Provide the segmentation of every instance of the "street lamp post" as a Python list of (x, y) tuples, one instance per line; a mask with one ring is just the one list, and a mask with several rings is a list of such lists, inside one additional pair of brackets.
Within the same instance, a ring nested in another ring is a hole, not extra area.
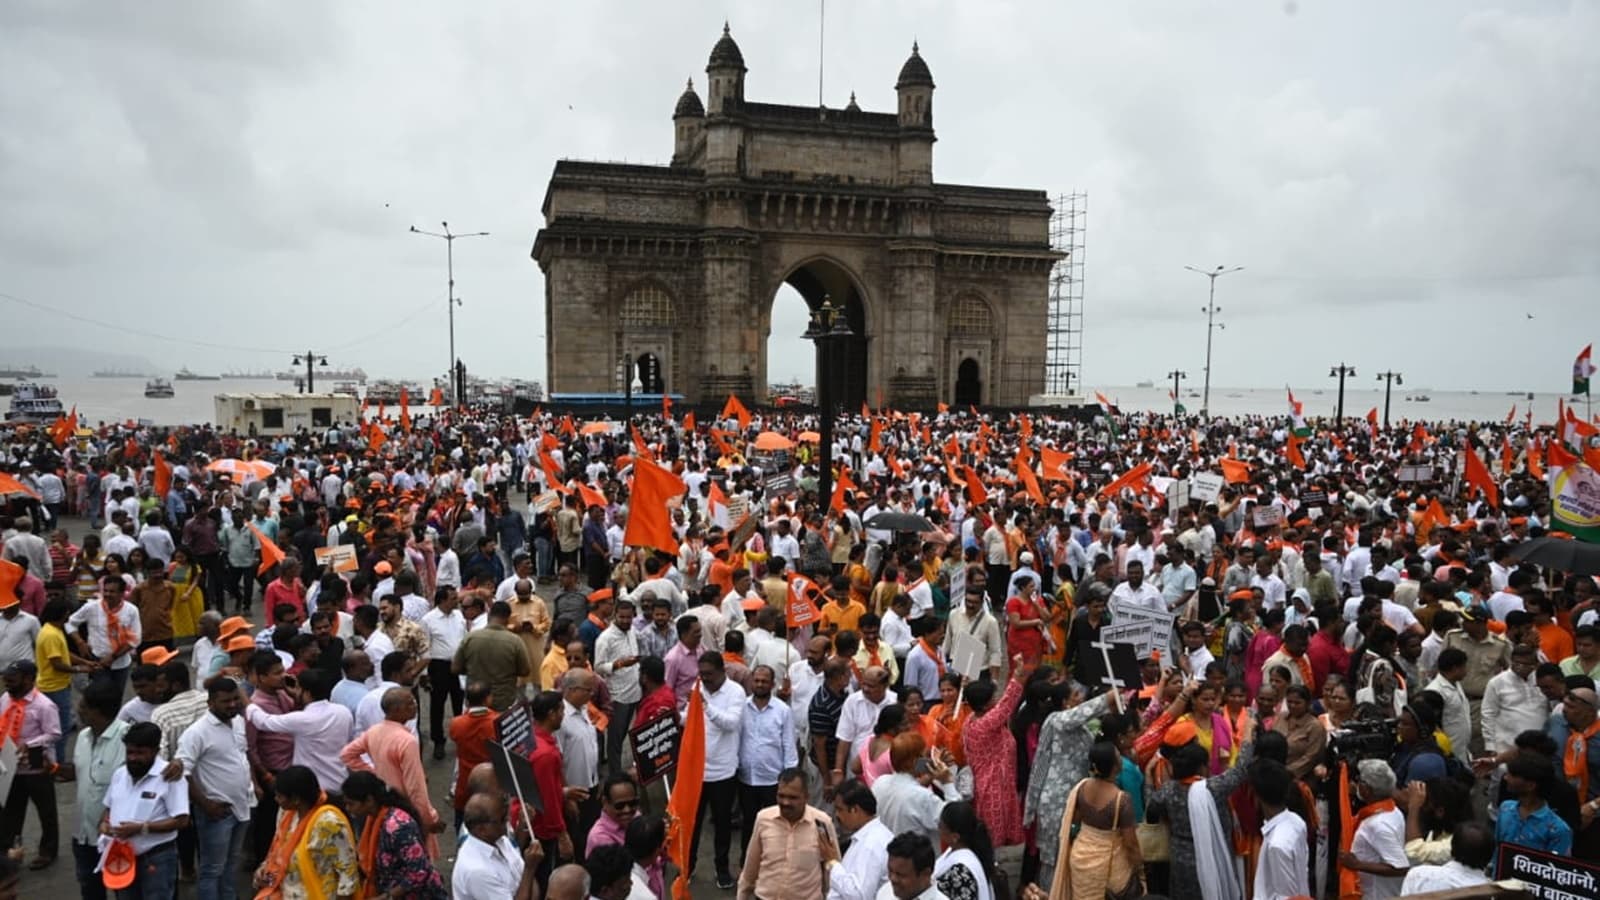
[(1400, 372), (1386, 371), (1378, 374), (1377, 379), (1385, 382), (1384, 425), (1386, 431), (1389, 427), (1390, 405), (1393, 385), (1398, 384), (1403, 386), (1403, 378)]
[(1174, 370), (1166, 374), (1168, 378), (1172, 379), (1172, 392), (1174, 404), (1174, 415), (1178, 415), (1178, 410), (1181, 406), (1181, 395), (1180, 380), (1188, 378), (1187, 373), (1180, 370)]
[(1209, 271), (1186, 265), (1184, 268), (1208, 277), (1209, 283), (1208, 303), (1202, 310), (1207, 316), (1206, 359), (1204, 373), (1204, 383), (1201, 415), (1209, 415), (1209, 390), (1211, 377), (1212, 345), (1213, 332), (1217, 329), (1225, 329), (1225, 324), (1215, 322), (1215, 315), (1221, 310), (1215, 303), (1215, 283), (1217, 278), (1223, 275), (1243, 270), (1242, 266), (1230, 268), (1219, 265), (1213, 270)]
[(326, 356), (317, 354), (307, 349), (306, 353), (293, 355), (292, 364), (297, 366), (303, 364), (306, 368), (306, 375), (304, 393), (314, 393), (314, 365), (329, 366)]
[(461, 386), (457, 384), (456, 367), (457, 362), (454, 345), (454, 329), (453, 318), (454, 308), (462, 304), (454, 294), (453, 265), (453, 243), (455, 239), (484, 236), (488, 236), (489, 232), (461, 233), (451, 233), (447, 222), (441, 222), (442, 232), (431, 232), (411, 226), (409, 232), (443, 239), (447, 244), (447, 302), (449, 329), (449, 345), (451, 393), (451, 398), (460, 398)]
[(831, 386), (831, 349), (843, 340), (854, 336), (842, 306), (835, 307), (826, 294), (820, 306), (812, 312), (804, 338), (813, 341), (817, 347), (817, 398), (821, 412), (820, 435), (820, 468), (818, 480), (818, 500), (826, 515), (833, 492), (832, 460), (833, 446), (833, 434), (836, 412)]
[(1339, 385), (1336, 412), (1336, 425), (1342, 427), (1343, 421), (1345, 388), (1345, 378), (1350, 377), (1355, 377), (1357, 373), (1354, 367), (1341, 364), (1331, 368), (1329, 377), (1338, 377)]
[(621, 363), (621, 378), (623, 385), (625, 408), (625, 422), (631, 423), (632, 387), (634, 375), (634, 359), (631, 353), (624, 353)]

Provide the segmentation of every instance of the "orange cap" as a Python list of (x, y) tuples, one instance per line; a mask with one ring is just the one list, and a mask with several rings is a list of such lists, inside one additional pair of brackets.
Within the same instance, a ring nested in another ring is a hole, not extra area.
[(121, 890), (129, 887), (135, 879), (137, 868), (136, 855), (128, 842), (121, 840), (114, 840), (108, 849), (101, 869), (102, 881), (105, 887), (112, 890)]

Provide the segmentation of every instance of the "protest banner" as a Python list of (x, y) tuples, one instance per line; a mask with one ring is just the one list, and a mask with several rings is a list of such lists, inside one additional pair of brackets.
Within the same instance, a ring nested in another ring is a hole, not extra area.
[(338, 573), (353, 572), (359, 570), (359, 562), (356, 551), (356, 547), (352, 544), (343, 544), (333, 547), (315, 547), (314, 552), (315, 563), (326, 570)]
[(1499, 846), (1495, 876), (1501, 879), (1516, 879), (1523, 884), (1528, 893), (1543, 900), (1590, 900), (1600, 896), (1600, 866), (1569, 855), (1556, 855), (1506, 842)]
[(1205, 503), (1215, 502), (1218, 498), (1221, 490), (1225, 483), (1224, 475), (1217, 473), (1203, 472), (1193, 474), (1189, 495), (1191, 499), (1199, 500)]
[(1110, 643), (1128, 643), (1133, 645), (1140, 659), (1147, 659), (1156, 651), (1164, 652), (1170, 640), (1172, 630), (1173, 614), (1140, 607), (1117, 604), (1111, 610), (1112, 622), (1101, 630), (1101, 640)]
[(765, 493), (768, 498), (786, 496), (795, 492), (797, 485), (794, 475), (790, 472), (785, 471), (767, 477), (764, 483)]
[(953, 636), (952, 642), (951, 665), (954, 670), (962, 675), (965, 680), (971, 681), (980, 677), (985, 667), (986, 648), (982, 641), (964, 631), (957, 631)]
[(1166, 493), (1168, 510), (1175, 512), (1188, 506), (1192, 495), (1192, 488), (1189, 482), (1181, 479), (1171, 481), (1167, 488)]
[(524, 701), (519, 701), (498, 716), (495, 724), (498, 741), (515, 753), (520, 755), (525, 759), (530, 758), (535, 746), (532, 728), (532, 720)]
[(665, 711), (649, 721), (635, 725), (628, 733), (633, 746), (633, 757), (640, 783), (649, 783), (672, 772), (676, 765), (682, 730), (676, 716)]
[(1283, 520), (1283, 508), (1270, 504), (1258, 504), (1253, 507), (1252, 514), (1252, 520), (1255, 527), (1264, 528), (1280, 525)]

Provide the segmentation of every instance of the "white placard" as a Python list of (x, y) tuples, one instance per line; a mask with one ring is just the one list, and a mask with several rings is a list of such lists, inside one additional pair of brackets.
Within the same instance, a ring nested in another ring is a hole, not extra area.
[(1259, 528), (1270, 527), (1278, 525), (1283, 521), (1283, 510), (1278, 506), (1271, 504), (1257, 504), (1253, 509), (1253, 515), (1252, 520), (1255, 526)]
[(952, 609), (964, 602), (967, 577), (967, 565), (963, 563), (952, 572), (949, 582), (949, 602)]
[(986, 649), (983, 642), (975, 637), (962, 631), (957, 631), (952, 638), (952, 654), (951, 667), (969, 681), (976, 679), (983, 673), (985, 666)]
[(1216, 501), (1225, 482), (1224, 476), (1217, 473), (1204, 472), (1194, 474), (1191, 481), (1190, 497), (1208, 503)]
[(1101, 641), (1113, 643), (1129, 643), (1136, 647), (1141, 659), (1148, 659), (1154, 651), (1164, 652), (1171, 637), (1174, 615), (1169, 612), (1162, 612), (1142, 607), (1116, 605), (1111, 608), (1112, 623), (1101, 630)]

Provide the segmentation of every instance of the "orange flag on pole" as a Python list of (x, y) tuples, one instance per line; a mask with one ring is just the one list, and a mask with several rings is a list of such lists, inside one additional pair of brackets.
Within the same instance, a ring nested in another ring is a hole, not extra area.
[(570, 494), (571, 490), (566, 486), (559, 467), (549, 453), (541, 449), (540, 454), (541, 467), (545, 475), (548, 489), (564, 494)]
[(1501, 470), (1503, 475), (1509, 476), (1514, 469), (1515, 459), (1515, 454), (1507, 436), (1502, 435), (1501, 462)]
[(793, 575), (789, 580), (788, 600), (785, 611), (787, 628), (796, 629), (817, 621), (820, 617), (819, 611), (823, 595), (821, 588), (811, 579), (802, 575)]
[(963, 466), (962, 470), (966, 483), (966, 491), (970, 502), (974, 505), (982, 505), (988, 501), (988, 496), (980, 478), (970, 466)]
[(1142, 462), (1108, 484), (1100, 490), (1099, 496), (1117, 496), (1123, 488), (1136, 487), (1148, 481), (1153, 469), (1149, 462)]
[(153, 455), (153, 461), (154, 469), (153, 482), (156, 498), (164, 500), (171, 488), (172, 468), (166, 460), (165, 455), (159, 450), (154, 450)]
[(675, 555), (679, 552), (679, 545), (673, 530), (669, 503), (684, 494), (687, 488), (683, 480), (673, 473), (648, 460), (638, 460), (634, 467), (628, 519), (623, 539), (625, 546), (642, 546), (662, 550)]
[(261, 561), (258, 567), (258, 575), (264, 575), (285, 558), (284, 552), (253, 523), (247, 523), (247, 527), (255, 536), (260, 544)]
[(1071, 454), (1066, 453), (1047, 446), (1041, 446), (1038, 451), (1040, 459), (1043, 480), (1072, 482), (1074, 477), (1068, 472), (1072, 458)]
[(429, 405), (435, 407), (442, 407), (444, 404), (444, 397), (442, 389), (436, 386), (431, 390), (429, 398)]
[[(704, 702), (698, 679), (690, 692), (684, 717), (677, 760), (669, 790), (667, 852), (680, 873), (688, 873), (694, 862), (690, 855), (702, 791), (706, 759)], [(674, 881), (672, 892), (673, 900), (691, 900), (689, 878), (681, 874)]]
[(597, 506), (604, 508), (608, 506), (607, 500), (603, 493), (588, 484), (580, 482), (577, 488), (580, 497), (586, 509), (592, 506)]
[(1482, 491), (1489, 504), (1494, 507), (1499, 508), (1499, 495), (1498, 488), (1483, 461), (1469, 444), (1464, 450), (1464, 464), (1463, 477), (1466, 482)]
[(1286, 457), (1290, 463), (1299, 469), (1305, 469), (1307, 464), (1299, 446), (1304, 440), (1299, 438), (1291, 431), (1288, 436), (1286, 443)]
[(571, 415), (564, 415), (560, 421), (559, 430), (562, 434), (569, 438), (574, 440), (578, 438), (578, 433)]
[(1378, 416), (1378, 411), (1376, 407), (1372, 407), (1369, 411), (1366, 416), (1369, 427), (1370, 437), (1375, 441), (1379, 433)]
[(1250, 479), (1250, 466), (1247, 462), (1229, 457), (1225, 457), (1220, 460), (1221, 469), (1226, 482), (1230, 484), (1247, 483)]
[(846, 506), (846, 493), (856, 490), (856, 485), (850, 477), (848, 471), (841, 470), (836, 480), (830, 500), (830, 509), (837, 512), (843, 513)]
[(692, 432), (696, 429), (696, 422), (694, 413), (692, 410), (684, 416), (682, 426), (685, 431)]
[(718, 418), (723, 419), (735, 417), (738, 421), (741, 430), (748, 428), (751, 420), (751, 414), (735, 394), (730, 394)]
[(399, 400), (400, 411), (399, 416), (399, 423), (402, 429), (408, 433), (411, 431), (411, 418), (409, 412), (409, 398), (408, 389), (403, 386), (400, 391)]
[(636, 454), (640, 459), (649, 460), (653, 459), (648, 447), (643, 440), (636, 427), (630, 424), (629, 428), (633, 445), (635, 448)]
[(1542, 461), (1543, 449), (1536, 440), (1530, 440), (1526, 452), (1526, 463), (1529, 474), (1541, 481), (1545, 480), (1546, 474)]
[(709, 429), (710, 435), (721, 456), (730, 457), (734, 456), (734, 449), (726, 442), (726, 432), (714, 427)]
[(381, 426), (377, 423), (373, 423), (370, 428), (368, 435), (368, 451), (375, 453), (379, 452), (388, 439)]
[(1047, 502), (1042, 492), (1038, 479), (1030, 465), (1020, 460), (1020, 452), (1016, 470), (1030, 498), (1041, 507), (1046, 506)]
[(881, 435), (883, 424), (882, 420), (877, 417), (872, 417), (870, 421), (870, 426), (868, 450), (873, 453), (878, 453), (882, 452), (883, 446)]
[(672, 420), (672, 415), (671, 411), (672, 405), (672, 400), (667, 394), (662, 394), (662, 416), (665, 421), (670, 423)]

